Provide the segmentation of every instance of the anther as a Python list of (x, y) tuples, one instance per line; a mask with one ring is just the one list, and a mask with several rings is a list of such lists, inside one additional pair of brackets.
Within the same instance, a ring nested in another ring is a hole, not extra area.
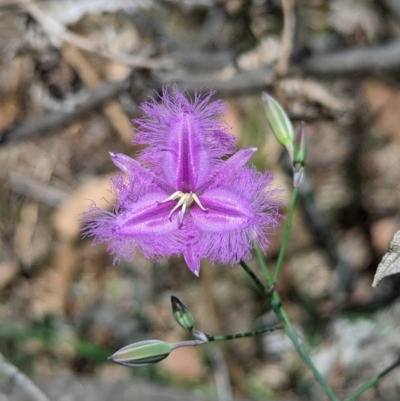
[(159, 202), (159, 204), (175, 200), (179, 198), (178, 202), (173, 208), (168, 215), (169, 220), (171, 220), (173, 214), (177, 209), (182, 208), (179, 212), (178, 221), (181, 226), (186, 210), (190, 208), (191, 205), (194, 201), (200, 208), (200, 209), (207, 212), (209, 210), (202, 205), (200, 200), (197, 195), (192, 192), (188, 193), (184, 193), (181, 191), (176, 191), (171, 195), (167, 198)]

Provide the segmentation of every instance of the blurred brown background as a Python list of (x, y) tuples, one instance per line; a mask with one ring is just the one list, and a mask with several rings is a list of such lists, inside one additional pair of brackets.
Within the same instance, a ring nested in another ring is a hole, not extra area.
[[(260, 95), (265, 89), (281, 102), (296, 125), (304, 119), (308, 134), (307, 182), (303, 185), (283, 271), (278, 286), (289, 313), (320, 368), (339, 395), (345, 395), (394, 360), (400, 353), (400, 280), (395, 276), (384, 280), (376, 290), (371, 287), (373, 274), (395, 230), (400, 229), (400, 0), (301, 0), (295, 3), (276, 0), (59, 0), (25, 1), (0, 0), (0, 352), (36, 382), (54, 400), (232, 400), (323, 399), (320, 390), (281, 332), (211, 347), (183, 348), (155, 367), (130, 369), (111, 364), (105, 358), (124, 345), (151, 337), (175, 342), (186, 339), (185, 333), (172, 319), (169, 296), (176, 295), (190, 308), (199, 327), (211, 334), (228, 334), (272, 323), (269, 306), (238, 266), (211, 266), (205, 260), (198, 280), (178, 257), (155, 264), (141, 257), (113, 266), (104, 246), (90, 246), (91, 239), (81, 240), (79, 217), (93, 200), (105, 206), (112, 201), (109, 178), (117, 172), (107, 152), (122, 152), (134, 157), (136, 150), (131, 144), (132, 118), (140, 116), (139, 104), (168, 82), (187, 89), (214, 87), (230, 108), (225, 116), (240, 146), (258, 146), (253, 162), (261, 169), (273, 170), (277, 183), (286, 189), (286, 209), (292, 187), (284, 153), (266, 126)], [(399, 400), (400, 369), (385, 378), (377, 389), (364, 394), (363, 400)], [(0, 372), (0, 400), (26, 400), (14, 380)], [(283, 231), (281, 227), (273, 238), (267, 257), (270, 267), (274, 265)], [(252, 266), (261, 275), (254, 260)]]

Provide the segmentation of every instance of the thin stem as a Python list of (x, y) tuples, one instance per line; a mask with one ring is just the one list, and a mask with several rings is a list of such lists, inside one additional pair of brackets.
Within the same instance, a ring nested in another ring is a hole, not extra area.
[(290, 321), (288, 316), (281, 303), (281, 299), (276, 291), (274, 291), (271, 301), (271, 305), (276, 315), (283, 325), (286, 335), (289, 337), (296, 349), (296, 350), (303, 360), (309, 367), (318, 383), (320, 384), (331, 401), (338, 401), (337, 397), (325, 379), (321, 374), (314, 364), (309, 355), (307, 351), (303, 345), (298, 335), (294, 329)]
[(209, 336), (202, 332), (200, 332), (196, 329), (197, 332), (202, 334), (203, 339), (199, 338), (195, 340), (184, 341), (178, 342), (171, 344), (172, 350), (175, 349), (188, 346), (195, 346), (204, 344), (210, 342), (229, 340), (247, 337), (253, 336), (268, 332), (272, 332), (282, 328), (281, 324), (257, 330), (246, 332), (225, 335)]
[[(241, 260), (240, 263), (240, 264), (246, 272), (258, 287), (259, 287), (263, 293), (266, 288), (262, 282), (260, 280), (245, 262)], [(268, 281), (268, 282), (272, 280), (271, 279), (269, 276)], [(256, 248), (256, 253), (258, 249), (259, 248)], [(269, 274), (268, 270), (267, 273), (268, 274)]]
[(252, 331), (246, 332), (227, 335), (211, 336), (207, 337), (210, 342), (215, 341), (221, 341), (234, 339), (248, 337), (257, 335), (268, 332), (272, 332), (274, 331), (282, 328), (281, 324), (273, 326), (270, 327)]
[(171, 344), (171, 348), (172, 350), (183, 347), (191, 346), (195, 346), (204, 344), (208, 342), (209, 341), (203, 340), (190, 340), (188, 341), (184, 341), (173, 343)]
[[(282, 305), (280, 297), (277, 291), (273, 291), (271, 296), (270, 290), (266, 287), (262, 285), (262, 290), (267, 297), (271, 299), (271, 306), (274, 312), (283, 326), (285, 332), (293, 344), (296, 350), (303, 360), (309, 367), (318, 383), (320, 384), (331, 401), (339, 401), (339, 400), (334, 393), (325, 379), (317, 369), (303, 345), (299, 337), (294, 329), (286, 312)], [(253, 280), (259, 288), (261, 282), (250, 268), (245, 262), (241, 261), (241, 265)], [(270, 286), (272, 285), (272, 281), (268, 271), (262, 254), (259, 259), (260, 265), (264, 266), (264, 270), (268, 272), (266, 277)]]
[(383, 377), (397, 367), (400, 366), (400, 356), (397, 360), (378, 374), (369, 380), (365, 383), (358, 389), (348, 396), (345, 400), (346, 401), (353, 401), (367, 390), (376, 385), (380, 380)]
[[(293, 190), (291, 200), (289, 211), (287, 218), (286, 224), (283, 238), (274, 273), (273, 278), (272, 284), (276, 283), (279, 275), (283, 260), (285, 253), (288, 240), (291, 228), (291, 225), (298, 196), (299, 188), (295, 187)], [(260, 259), (258, 255), (256, 256)]]
[(272, 285), (273, 281), (267, 266), (266, 262), (260, 249), (256, 244), (254, 247), (257, 258), (262, 269), (264, 275), (269, 285)]

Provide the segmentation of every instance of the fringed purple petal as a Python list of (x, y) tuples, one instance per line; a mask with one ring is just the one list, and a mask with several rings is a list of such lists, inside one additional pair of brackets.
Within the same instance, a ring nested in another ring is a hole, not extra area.
[(232, 170), (240, 168), (244, 166), (250, 159), (257, 150), (257, 148), (245, 148), (238, 151), (225, 161), (216, 166), (213, 170), (209, 175), (203, 185), (196, 190), (198, 194), (202, 193), (206, 190), (211, 186), (217, 182), (226, 182), (227, 177), (232, 175)]
[(195, 253), (196, 249), (189, 244), (187, 244), (183, 252), (184, 258), (188, 266), (189, 270), (197, 276), (199, 276), (200, 268), (200, 263), (201, 257), (197, 254)]
[(219, 118), (224, 109), (223, 105), (220, 101), (208, 103), (214, 92), (203, 95), (196, 93), (192, 102), (186, 99), (183, 94), (176, 92), (170, 95), (164, 87), (161, 98), (162, 102), (160, 105), (153, 100), (141, 106), (147, 117), (136, 120), (139, 127), (134, 143), (151, 145), (141, 152), (140, 160), (151, 165), (155, 173), (160, 175), (171, 186), (178, 190), (185, 192), (195, 191), (207, 178), (209, 172), (221, 157), (234, 151), (234, 137), (228, 132), (227, 128)]
[(249, 203), (227, 189), (214, 189), (207, 192), (200, 197), (200, 201), (207, 211), (203, 211), (199, 207), (193, 206), (190, 212), (194, 224), (200, 231), (217, 232), (225, 232), (234, 229), (238, 229), (246, 227), (253, 217), (253, 212)]
[(170, 187), (158, 177), (135, 160), (125, 155), (118, 153), (110, 153), (111, 159), (115, 165), (125, 173), (125, 176), (119, 174), (114, 178), (111, 179), (113, 186), (112, 192), (116, 194), (118, 200), (117, 203), (119, 210), (133, 209), (137, 201), (150, 192), (157, 192), (162, 191), (168, 194), (174, 191), (174, 189)]
[(208, 258), (213, 262), (228, 264), (238, 263), (241, 259), (245, 260), (251, 258), (251, 248), (255, 242), (264, 252), (269, 244), (266, 236), (276, 228), (280, 217), (279, 210), (281, 203), (278, 197), (281, 191), (277, 189), (271, 189), (271, 183), (273, 178), (270, 172), (262, 174), (251, 168), (244, 167), (231, 173), (224, 185), (220, 183), (217, 188), (211, 189), (202, 194), (200, 198), (203, 205), (209, 209), (207, 213), (194, 206), (190, 211), (190, 225), (192, 231), (197, 229), (197, 235), (191, 243), (191, 255), (198, 255), (202, 258)]
[(135, 180), (137, 186), (141, 184), (145, 186), (148, 191), (150, 185), (154, 183), (158, 187), (163, 190), (167, 192), (173, 192), (174, 188), (167, 185), (165, 182), (143, 166), (140, 163), (126, 155), (119, 153), (114, 153), (110, 152), (111, 159), (115, 165), (119, 168), (129, 177)]
[(164, 255), (169, 256), (173, 254), (181, 253), (183, 249), (182, 240), (182, 234), (178, 228), (179, 224), (176, 217), (169, 219), (168, 215), (171, 209), (171, 202), (163, 203), (157, 203), (166, 198), (164, 192), (149, 193), (137, 202), (131, 205), (131, 209), (121, 211), (118, 207), (112, 212), (103, 211), (93, 206), (84, 219), (85, 225), (84, 232), (84, 236), (95, 236), (93, 244), (108, 242), (108, 251), (115, 255), (114, 262), (118, 261), (122, 257), (129, 259), (133, 259), (136, 249), (140, 249), (143, 254), (148, 258), (155, 259)]
[(172, 209), (171, 202), (159, 203), (166, 198), (166, 194), (161, 192), (148, 193), (136, 203), (132, 205), (130, 209), (121, 213), (117, 216), (118, 234), (126, 236), (134, 236), (153, 233), (160, 234), (171, 232), (178, 229), (178, 222), (177, 218), (169, 218), (169, 213)]

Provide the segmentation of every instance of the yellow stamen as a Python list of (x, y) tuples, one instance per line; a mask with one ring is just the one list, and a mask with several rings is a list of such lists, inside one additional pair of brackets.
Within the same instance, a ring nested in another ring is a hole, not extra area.
[(202, 205), (200, 200), (197, 195), (191, 192), (189, 193), (184, 193), (181, 191), (176, 191), (171, 195), (167, 198), (158, 203), (163, 203), (174, 200), (179, 199), (177, 203), (169, 213), (168, 217), (171, 221), (173, 213), (178, 209), (181, 208), (179, 215), (179, 225), (181, 225), (185, 214), (186, 210), (188, 210), (194, 201), (199, 206), (201, 210), (206, 211), (209, 210)]
[(184, 194), (184, 193), (180, 191), (177, 191), (172, 194), (172, 195), (158, 203), (164, 203), (171, 200), (174, 200), (183, 196)]
[(190, 193), (190, 194), (195, 202), (203, 211), (207, 211), (209, 209), (204, 208), (199, 199), (197, 195), (192, 193)]
[(190, 198), (190, 195), (186, 193), (183, 193), (178, 202), (171, 211), (168, 216), (171, 221), (172, 215), (181, 205), (183, 210), (186, 209), (186, 205), (188, 202)]

